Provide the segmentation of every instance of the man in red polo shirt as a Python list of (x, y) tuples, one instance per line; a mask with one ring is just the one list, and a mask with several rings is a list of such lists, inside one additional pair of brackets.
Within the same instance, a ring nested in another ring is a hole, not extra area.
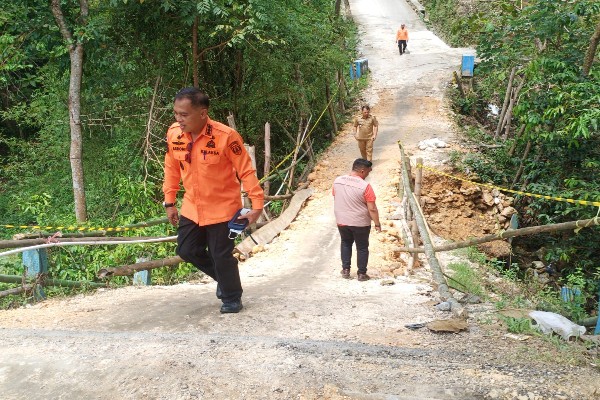
[(375, 203), (376, 197), (371, 185), (364, 180), (372, 170), (372, 163), (364, 159), (355, 159), (350, 174), (337, 177), (333, 183), (334, 211), (341, 239), (341, 245), (342, 277), (349, 279), (350, 275), (352, 249), (353, 243), (356, 243), (357, 253), (357, 264), (358, 270), (357, 277), (358, 281), (366, 281), (371, 278), (366, 274), (369, 254), (369, 236), (371, 228), (371, 221), (373, 221), (376, 230), (381, 233), (381, 226), (377, 207)]

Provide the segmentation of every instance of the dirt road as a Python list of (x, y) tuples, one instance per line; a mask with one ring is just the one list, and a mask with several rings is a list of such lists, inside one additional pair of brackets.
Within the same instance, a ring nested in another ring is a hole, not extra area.
[[(574, 367), (556, 360), (553, 347), (535, 338), (522, 343), (507, 339), (492, 325), (470, 320), (468, 330), (457, 334), (435, 334), (426, 329), (410, 330), (405, 325), (450, 317), (432, 306), (437, 298), (426, 266), (405, 277), (401, 264), (387, 255), (396, 242), (390, 234), (372, 234), (369, 274), (376, 278), (366, 282), (340, 279), (339, 240), (334, 221), (330, 188), (334, 177), (347, 172), (359, 151), (347, 128), (323, 157), (311, 183), (316, 192), (291, 227), (282, 233), (267, 249), (241, 264), (245, 309), (238, 315), (220, 315), (214, 283), (107, 290), (66, 300), (50, 300), (28, 308), (0, 312), (0, 399), (48, 398), (53, 399), (535, 399), (593, 398), (592, 392), (600, 387), (598, 373), (589, 367)], [(398, 139), (433, 164), (447, 157), (445, 151), (419, 152), (415, 145), (422, 139), (437, 137), (453, 143), (452, 126), (442, 101), (444, 89), (459, 61), (462, 50), (449, 48), (425, 28), (411, 9), (401, 0), (350, 0), (353, 15), (363, 31), (360, 52), (370, 60), (371, 84), (363, 97), (382, 124), (375, 148), (374, 170), (369, 178), (377, 194), (381, 215), (393, 212), (398, 172)], [(394, 40), (400, 22), (408, 24), (410, 54), (399, 56)], [(471, 316), (483, 315), (494, 306), (483, 303), (470, 308)]]

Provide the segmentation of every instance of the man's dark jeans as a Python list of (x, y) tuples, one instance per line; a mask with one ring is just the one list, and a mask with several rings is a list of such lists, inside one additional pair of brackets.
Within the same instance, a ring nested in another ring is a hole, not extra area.
[(407, 45), (407, 41), (405, 40), (398, 40), (398, 46), (400, 54), (401, 55), (406, 52)]
[(242, 289), (237, 260), (232, 253), (234, 246), (234, 240), (229, 239), (229, 230), (226, 222), (203, 226), (201, 226), (181, 215), (178, 229), (177, 246), (177, 254), (184, 260), (191, 263), (197, 268), (217, 281), (221, 290), (223, 302), (233, 301), (241, 298)]
[(369, 226), (364, 227), (346, 226), (337, 226), (341, 237), (341, 253), (342, 267), (345, 269), (350, 269), (353, 243), (356, 243), (357, 255), (357, 262), (358, 272), (362, 274), (366, 274), (369, 255), (369, 236), (371, 227)]

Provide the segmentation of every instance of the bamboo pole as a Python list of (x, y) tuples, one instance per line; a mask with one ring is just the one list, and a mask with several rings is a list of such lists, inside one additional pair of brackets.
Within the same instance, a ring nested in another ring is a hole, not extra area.
[(0, 293), (0, 298), (6, 297), (10, 295), (15, 295), (30, 291), (33, 289), (33, 285), (25, 285), (20, 287), (19, 287), (2, 291)]
[[(506, 239), (514, 237), (524, 236), (542, 233), (549, 233), (570, 230), (576, 230), (593, 227), (600, 225), (600, 217), (596, 217), (591, 219), (572, 221), (555, 224), (544, 225), (511, 230), (501, 231), (495, 234), (487, 235), (479, 238), (475, 238), (464, 241), (446, 244), (432, 248), (436, 252), (447, 251), (454, 250), (493, 241)], [(415, 248), (400, 247), (393, 250), (398, 251), (412, 253), (425, 253), (425, 247)]]
[(265, 201), (272, 201), (283, 200), (287, 200), (292, 198), (294, 194), (294, 192), (289, 193), (284, 195), (279, 195), (265, 196)]
[[(96, 230), (85, 232), (61, 233), (61, 238), (71, 238), (94, 237), (104, 236), (108, 234), (114, 234), (138, 228), (147, 227), (168, 223), (168, 217), (133, 224), (125, 225), (120, 227), (116, 227), (111, 230), (106, 230), (99, 228)], [(13, 236), (13, 240), (19, 240), (37, 238), (52, 236), (54, 234), (46, 231), (42, 231), (35, 233), (31, 233), (17, 234)], [(118, 240), (114, 238), (110, 238), (107, 240)], [(84, 227), (80, 227), (83, 229), (88, 229)]]
[(107, 244), (121, 244), (119, 243), (127, 244), (128, 242), (155, 241), (172, 242), (176, 241), (176, 236), (171, 237), (107, 237), (73, 238), (54, 238), (52, 243), (48, 243), (47, 239), (42, 238), (36, 239), (12, 240), (0, 240), (0, 249), (26, 247), (39, 245), (52, 244), (82, 243), (80, 245), (96, 244), (100, 245)]
[(30, 278), (23, 278), (22, 276), (8, 275), (0, 275), (0, 282), (9, 283), (22, 283), (23, 281), (30, 282), (38, 281), (42, 284), (46, 286), (53, 286), (76, 287), (92, 287), (97, 288), (102, 287), (106, 287), (106, 283), (98, 283), (86, 281), (72, 281), (57, 279), (43, 278), (39, 279), (35, 276)]
[(452, 312), (457, 316), (462, 318), (466, 318), (467, 314), (465, 309), (462, 306), (452, 295), (438, 260), (435, 253), (431, 239), (429, 235), (425, 219), (423, 215), (419, 212), (419, 208), (410, 188), (410, 180), (406, 166), (408, 162), (401, 143), (398, 142), (401, 154), (402, 163), (405, 168), (402, 168), (404, 189), (407, 194), (408, 201), (412, 209), (419, 232), (424, 245), (425, 253), (432, 272), (432, 276), (434, 280), (438, 285), (437, 289), (442, 299), (450, 303)]
[(138, 271), (147, 270), (168, 266), (176, 265), (185, 261), (178, 256), (166, 258), (157, 260), (153, 260), (111, 268), (104, 268), (99, 270), (97, 274), (97, 278), (105, 278), (115, 276), (128, 276), (133, 274)]
[(422, 187), (423, 163), (423, 159), (421, 158), (417, 158), (417, 169), (415, 177), (415, 191), (414, 191), (417, 202), (420, 204), (421, 191)]

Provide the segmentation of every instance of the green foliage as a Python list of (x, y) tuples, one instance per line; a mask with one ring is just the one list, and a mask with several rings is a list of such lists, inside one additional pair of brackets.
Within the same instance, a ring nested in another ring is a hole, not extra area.
[(528, 318), (519, 318), (507, 317), (500, 315), (500, 317), (504, 324), (506, 325), (508, 332), (518, 334), (530, 334), (535, 332), (531, 325), (531, 320)]
[(448, 281), (449, 286), (463, 292), (476, 295), (482, 297), (486, 296), (483, 288), (483, 284), (478, 273), (471, 268), (467, 263), (450, 263), (447, 267), (453, 271), (453, 273)]
[[(262, 170), (264, 123), (270, 121), (272, 126), (272, 163), (278, 163), (295, 147), (285, 130), (295, 138), (299, 120), (310, 118), (314, 151), (318, 153), (328, 145), (332, 124), (327, 114), (315, 125), (327, 102), (324, 89), (328, 84), (336, 106), (339, 99), (348, 105), (367, 79), (349, 83), (342, 91), (337, 80), (338, 73), (347, 74), (347, 65), (355, 56), (357, 34), (352, 22), (333, 16), (333, 3), (325, 0), (275, 2), (271, 0), (254, 0), (240, 3), (229, 0), (140, 1), (113, 0), (91, 3), (87, 23), (82, 26), (77, 2), (60, 2), (75, 39), (84, 44), (84, 70), (81, 94), (84, 176), (89, 226), (115, 227), (163, 217), (161, 185), (165, 130), (172, 122), (172, 99), (178, 89), (192, 85), (192, 26), (198, 21), (198, 66), (199, 86), (211, 96), (211, 118), (222, 121), (232, 112), (244, 140), (256, 146), (258, 170)], [(7, 0), (0, 11), (0, 81), (2, 105), (0, 114), (0, 223), (12, 224), (70, 225), (75, 222), (70, 161), (70, 132), (68, 108), (69, 54), (47, 2), (39, 0)], [(55, 248), (49, 251), (51, 277), (73, 280), (95, 280), (98, 269), (133, 263), (142, 254), (155, 259), (174, 255), (175, 244), (167, 244), (71, 247)], [(161, 268), (153, 271), (153, 282), (163, 284), (185, 280), (194, 269), (188, 263), (174, 268)], [(126, 235), (174, 235), (173, 228), (165, 225), (130, 232)], [(0, 235), (6, 238), (18, 232), (0, 227)], [(17, 261), (11, 268), (11, 274), (23, 273)], [(129, 278), (117, 278), (114, 283), (129, 284)], [(300, 163), (296, 173), (301, 174), (307, 165)], [(281, 209), (281, 202), (273, 202), (273, 210)], [(341, 111), (335, 110), (340, 122), (345, 119)]]
[[(454, 165), (498, 186), (510, 185), (522, 164), (523, 173), (513, 189), (557, 197), (596, 201), (600, 199), (598, 167), (600, 163), (600, 71), (596, 62), (587, 76), (582, 75), (583, 62), (600, 15), (600, 3), (595, 1), (559, 2), (548, 0), (537, 0), (520, 3), (507, 0), (496, 2), (475, 1), (469, 4), (473, 9), (468, 12), (447, 2), (431, 0), (427, 4), (434, 8), (432, 21), (451, 37), (452, 27), (461, 26), (476, 38), (479, 62), (475, 71), (475, 92), (464, 98), (454, 93), (454, 109), (469, 121), (475, 118), (480, 126), (488, 128), (488, 134), (477, 138), (468, 135), (474, 141), (496, 144), (476, 153), (465, 155), (453, 154), (452, 161)], [(599, 272), (600, 258), (597, 243), (598, 228), (590, 228), (570, 235), (550, 234), (536, 237), (535, 241), (547, 249), (547, 262), (553, 262), (565, 281), (581, 270), (582, 289), (586, 298), (592, 297)], [(516, 196), (523, 226), (558, 223), (595, 217), (597, 210), (590, 207), (559, 201)], [(498, 120), (487, 115), (483, 106), (489, 104), (502, 105), (509, 74), (514, 67), (517, 71), (515, 85), (523, 84), (513, 111), (511, 136), (523, 126), (522, 137), (492, 138)], [(521, 160), (526, 146), (532, 146), (528, 156)], [(583, 309), (591, 310), (593, 303), (586, 300)]]

